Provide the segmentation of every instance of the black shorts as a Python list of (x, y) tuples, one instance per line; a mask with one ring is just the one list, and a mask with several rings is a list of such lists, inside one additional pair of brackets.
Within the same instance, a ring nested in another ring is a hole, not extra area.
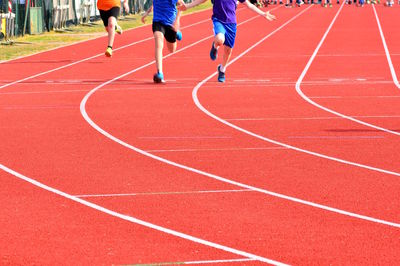
[(165, 25), (159, 22), (155, 22), (153, 21), (152, 27), (153, 33), (156, 31), (162, 32), (167, 42), (171, 43), (175, 43), (176, 41), (176, 33), (177, 33), (172, 27), (172, 26)]
[(120, 7), (112, 7), (112, 8), (106, 11), (104, 10), (99, 10), (101, 19), (102, 19), (104, 26), (107, 27), (108, 25), (108, 19), (111, 17), (115, 17), (117, 19), (120, 13)]

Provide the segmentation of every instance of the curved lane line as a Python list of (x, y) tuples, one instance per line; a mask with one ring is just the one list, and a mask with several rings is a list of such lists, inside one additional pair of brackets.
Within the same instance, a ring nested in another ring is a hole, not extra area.
[[(199, 83), (192, 91), (192, 98), (197, 107), (207, 115), (220, 122), (239, 131), (259, 139), (281, 146), (304, 153), (318, 157), (338, 162), (363, 168), (391, 175), (400, 176), (400, 173), (390, 171), (373, 167), (352, 162), (318, 153), (303, 149), (280, 142), (276, 141), (254, 133), (233, 124), (215, 115), (205, 108), (203, 107), (198, 98), (197, 94), (200, 87), (217, 74), (217, 72), (215, 72)], [(253, 190), (276, 197), (321, 209), (355, 218), (399, 228), (400, 228), (400, 223), (392, 222), (363, 215), (339, 209), (316, 203), (281, 194), (273, 192), (230, 180), (217, 176), (202, 172), (202, 174), (214, 178), (223, 182), (229, 183), (237, 186)], [(229, 65), (232, 64), (258, 45), (275, 32), (272, 32), (271, 34), (265, 37), (232, 60)], [(197, 169), (196, 172), (200, 173)]]
[[(396, 135), (400, 136), (400, 132), (398, 132), (381, 127), (362, 121), (350, 116), (345, 115), (323, 106), (315, 102), (308, 97), (302, 92), (301, 88), (301, 84), (304, 78), (316, 56), (319, 50), (326, 38), (334, 23), (336, 19), (345, 4), (344, 0), (332, 22), (329, 26), (327, 30), (321, 40), (308, 62), (295, 85), (297, 93), (306, 101), (312, 105), (318, 108), (330, 113), (348, 120), (350, 120), (359, 124), (385, 132)], [(388, 59), (390, 60), (390, 56)], [(392, 74), (393, 76), (393, 71)]]
[(225, 251), (234, 254), (249, 258), (255, 260), (265, 262), (274, 265), (288, 265), (283, 263), (249, 253), (222, 245), (189, 235), (144, 221), (131, 216), (125, 215), (111, 210), (90, 202), (71, 195), (64, 192), (48, 186), (35, 180), (25, 176), (1, 164), (0, 165), (0, 169), (16, 177), (34, 185), (45, 190), (53, 193), (88, 207), (107, 214), (121, 219), (153, 229), (162, 232), (197, 243), (217, 249)]

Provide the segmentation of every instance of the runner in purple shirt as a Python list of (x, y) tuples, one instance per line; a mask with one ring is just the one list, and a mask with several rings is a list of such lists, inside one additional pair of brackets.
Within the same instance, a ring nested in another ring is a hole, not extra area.
[[(218, 82), (225, 82), (225, 73), (228, 62), (230, 58), (235, 41), (237, 24), (236, 17), (237, 0), (212, 0), (213, 4), (213, 13), (212, 17), (214, 34), (215, 34), (214, 40), (210, 52), (210, 56), (211, 60), (216, 60), (219, 48), (224, 44), (224, 52), (221, 64), (218, 67)], [(264, 12), (252, 4), (247, 0), (239, 0), (239, 2), (243, 3), (250, 9), (260, 15), (271, 21), (276, 17), (268, 12)], [(180, 10), (183, 11), (198, 5), (208, 0), (195, 0), (191, 3), (180, 6)]]

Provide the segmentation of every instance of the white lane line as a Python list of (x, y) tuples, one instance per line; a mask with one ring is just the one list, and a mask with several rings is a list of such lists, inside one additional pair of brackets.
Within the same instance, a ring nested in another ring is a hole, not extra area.
[(47, 106), (0, 106), (0, 109), (7, 110), (33, 110), (50, 109), (76, 109), (76, 105), (56, 105), (50, 106), (51, 105)]
[(209, 241), (186, 234), (147, 222), (134, 217), (122, 214), (111, 210), (69, 194), (46, 185), (42, 183), (21, 174), (7, 167), (0, 163), (0, 169), (14, 176), (40, 188), (58, 195), (96, 210), (121, 219), (137, 224), (171, 235), (184, 239), (207, 246), (241, 256), (255, 260), (264, 262), (269, 263), (273, 265), (287, 265), (280, 262), (239, 250)]
[(142, 196), (163, 195), (185, 195), (204, 194), (225, 193), (249, 192), (254, 192), (253, 190), (247, 189), (238, 189), (234, 190), (210, 190), (196, 191), (192, 191), (160, 192), (154, 192), (132, 193), (127, 193), (105, 194), (94, 194), (76, 195), (73, 196), (80, 198), (103, 197), (123, 197), (138, 196)]
[[(273, 121), (280, 120), (284, 121), (297, 120), (329, 120), (333, 119), (334, 120), (343, 119), (342, 117), (332, 116), (330, 117), (287, 117), (267, 118), (233, 118), (225, 119), (223, 120), (230, 121)], [(354, 116), (352, 117), (361, 118), (400, 118), (400, 115), (372, 116), (374, 115), (370, 116)]]
[[(373, 96), (313, 96), (308, 98), (313, 99), (357, 99), (374, 98), (400, 98), (400, 96), (390, 95), (375, 95)], [(352, 116), (353, 118), (356, 116)]]
[(344, 0), (336, 15), (331, 23), (325, 33), (314, 52), (310, 58), (299, 78), (297, 82), (295, 87), (297, 92), (304, 100), (318, 108), (326, 111), (333, 114), (352, 121), (362, 125), (376, 129), (381, 131), (400, 136), (400, 132), (398, 132), (374, 125), (343, 114), (323, 106), (313, 101), (302, 92), (301, 88), (301, 84), (312, 63), (317, 55), (319, 50), (324, 42), (337, 18), (345, 3)]
[[(104, 52), (96, 55), (79, 60), (59, 67), (49, 70), (21, 79), (0, 86), (0, 90), (2, 89), (13, 85), (19, 83), (41, 76), (57, 71), (63, 69), (76, 65), (80, 63), (85, 62), (98, 57), (103, 56), (104, 56)], [(114, 49), (114, 51), (116, 51), (121, 50), (131, 46), (145, 42), (151, 40), (155, 38), (152, 36), (126, 45)], [(196, 25), (210, 21), (210, 19), (206, 19), (183, 27), (181, 28), (183, 29), (188, 28)]]
[[(91, 88), (89, 89), (79, 89), (63, 90), (51, 91), (53, 90), (45, 91), (32, 91), (20, 92), (22, 91), (16, 92), (1, 92), (0, 94), (3, 95), (20, 95), (39, 94), (43, 94), (64, 93), (76, 93), (87, 92), (91, 90)], [(143, 90), (147, 91), (162, 90), (162, 91), (176, 89), (184, 89), (193, 88), (190, 86), (171, 86), (160, 88), (162, 87), (147, 87), (137, 87), (136, 85), (138, 85), (134, 83), (131, 85), (135, 85), (135, 86), (136, 87), (122, 88), (111, 88), (107, 90), (110, 91), (130, 91)], [(148, 79), (145, 81), (148, 82)]]
[(262, 151), (269, 150), (287, 149), (283, 147), (260, 147), (256, 148), (219, 148), (199, 149), (159, 149), (147, 150), (145, 151), (151, 153), (151, 152), (155, 153), (166, 152), (202, 152), (207, 151), (205, 152), (214, 151), (243, 151), (252, 150), (250, 151), (259, 150), (264, 150)]
[(373, 139), (382, 139), (385, 137), (381, 136), (290, 136), (287, 138), (292, 139), (338, 139), (343, 140), (348, 139), (352, 140), (357, 139), (364, 139), (368, 140)]
[(138, 139), (160, 140), (190, 140), (201, 139), (199, 140), (206, 139), (232, 139), (232, 137), (230, 136), (163, 136), (141, 137), (139, 135)]
[(232, 263), (241, 262), (256, 261), (253, 259), (227, 259), (225, 260), (217, 260), (193, 261), (184, 262), (184, 264), (206, 264), (223, 263)]
[(374, 5), (373, 4), (373, 9), (377, 23), (379, 30), (381, 38), (385, 52), (386, 56), (389, 66), (391, 73), (392, 78), (395, 85), (400, 89), (400, 85), (394, 68), (392, 62), (389, 50), (388, 49), (385, 38), (383, 32), (380, 22), (379, 18)]
[(155, 263), (137, 264), (134, 265), (138, 266), (148, 266), (175, 265), (183, 265), (202, 264), (207, 264), (226, 263), (232, 263), (243, 262), (256, 261), (252, 259), (226, 259), (224, 260), (210, 260), (196, 261), (176, 262), (169, 262)]
[[(212, 113), (204, 107), (203, 107), (198, 98), (197, 94), (200, 87), (212, 78), (218, 74), (215, 72), (202, 81), (193, 89), (192, 96), (194, 102), (199, 109), (209, 116), (222, 123), (237, 130), (254, 137), (268, 142), (304, 153), (334, 161), (367, 169), (379, 172), (396, 176), (400, 176), (400, 173), (377, 168), (352, 162), (318, 153), (303, 149), (280, 142), (259, 135), (228, 122)], [(290, 201), (296, 202), (305, 205), (336, 213), (380, 224), (384, 224), (393, 227), (400, 228), (400, 223), (392, 222), (363, 215), (347, 211), (316, 203), (281, 194), (240, 183), (225, 178), (200, 171), (199, 170), (177, 164), (161, 158), (158, 160), (161, 160), (176, 166), (211, 177), (215, 179), (245, 188), (253, 189), (262, 193)], [(232, 64), (257, 46), (275, 32), (273, 32), (239, 55), (229, 63)], [(341, 11), (341, 7), (335, 17)], [(128, 147), (136, 149), (128, 144)]]

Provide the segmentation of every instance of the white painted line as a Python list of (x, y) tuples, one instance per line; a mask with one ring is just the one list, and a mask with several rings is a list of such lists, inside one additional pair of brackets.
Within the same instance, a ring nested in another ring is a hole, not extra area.
[(80, 198), (101, 197), (125, 197), (136, 196), (167, 195), (185, 195), (204, 194), (223, 193), (227, 193), (248, 192), (254, 192), (253, 190), (247, 189), (238, 189), (236, 190), (215, 190), (193, 191), (187, 191), (165, 192), (157, 192), (129, 193), (107, 194), (94, 194), (76, 195), (73, 196)]
[(345, 3), (345, 1), (343, 1), (339, 9), (331, 23), (322, 38), (314, 52), (310, 58), (307, 64), (296, 83), (296, 91), (304, 100), (318, 108), (326, 111), (333, 114), (363, 125), (369, 127), (385, 132), (396, 135), (400, 136), (400, 132), (398, 132), (381, 127), (359, 120), (353, 117), (348, 116), (323, 106), (313, 101), (302, 92), (301, 88), (301, 84), (304, 78), (316, 56), (320, 48), (324, 42), (337, 18)]
[(368, 139), (366, 140), (375, 139), (382, 139), (385, 137), (381, 136), (290, 136), (287, 138), (292, 139), (339, 139), (341, 140), (348, 139), (352, 140), (357, 139)]
[(379, 19), (379, 18), (374, 5), (372, 5), (376, 19), (378, 26), (381, 38), (384, 48), (386, 56), (389, 66), (391, 73), (392, 78), (395, 85), (400, 89), (400, 85), (394, 68), (392, 62), (391, 58), (386, 42), (381, 25)]
[[(20, 92), (22, 91), (16, 92), (4, 92), (0, 93), (2, 95), (20, 95), (39, 94), (43, 94), (64, 93), (74, 93), (87, 92), (91, 90), (92, 89), (81, 90), (83, 89), (73, 89), (69, 90), (64, 90), (52, 91), (54, 90), (46, 91), (32, 91)], [(174, 86), (162, 87), (158, 86), (148, 87), (142, 87), (134, 86), (136, 87), (122, 88), (111, 88), (107, 90), (110, 91), (124, 91), (143, 90), (147, 90), (145, 91), (153, 90), (151, 91), (158, 90), (163, 90), (161, 91), (176, 89), (182, 89), (193, 88), (190, 86)]]
[(77, 107), (74, 105), (56, 105), (52, 106), (5, 106), (1, 107), (1, 109), (6, 110), (31, 110), (50, 109), (74, 109)]
[(232, 137), (230, 136), (163, 136), (145, 137), (140, 137), (139, 135), (138, 139), (160, 140), (190, 140), (201, 139), (199, 140), (206, 139), (232, 139)]
[(81, 204), (88, 207), (112, 216), (137, 224), (168, 234), (197, 243), (217, 249), (248, 258), (255, 260), (264, 262), (269, 263), (273, 265), (287, 265), (282, 263), (263, 257), (229, 247), (209, 241), (186, 234), (147, 222), (134, 217), (122, 214), (103, 207), (71, 195), (46, 185), (42, 183), (21, 174), (1, 164), (0, 165), (0, 169), (14, 176), (40, 188)]
[[(267, 118), (235, 118), (225, 119), (223, 120), (230, 121), (272, 121), (281, 120), (285, 121), (290, 120), (329, 120), (334, 119), (332, 120), (344, 119), (341, 117), (336, 116), (332, 116), (330, 117), (287, 117)], [(375, 116), (371, 115), (373, 116), (354, 116), (352, 117), (359, 118), (400, 118), (400, 115)]]
[(184, 264), (203, 264), (226, 263), (246, 262), (251, 261), (256, 261), (252, 259), (230, 259), (228, 260), (217, 260), (199, 261), (192, 261), (184, 262)]
[(219, 148), (199, 149), (161, 149), (147, 150), (145, 151), (151, 153), (151, 152), (155, 153), (164, 152), (202, 152), (207, 151), (205, 152), (214, 151), (240, 151), (253, 150), (251, 151), (257, 150), (261, 150), (266, 151), (264, 150), (268, 150), (287, 149), (283, 147), (263, 147), (265, 148), (260, 147), (258, 148)]
[[(198, 91), (200, 87), (217, 74), (217, 72), (215, 72), (199, 83), (193, 90), (192, 97), (197, 107), (207, 115), (224, 124), (237, 130), (254, 137), (268, 142), (304, 153), (345, 164), (351, 165), (362, 168), (396, 176), (400, 176), (400, 173), (395, 172), (373, 167), (352, 162), (318, 153), (303, 149), (280, 142), (270, 139), (254, 133), (230, 123), (217, 116), (202, 106), (197, 96)], [(162, 158), (157, 159), (176, 166), (211, 177), (215, 179), (245, 188), (253, 189), (262, 193), (313, 207), (332, 212), (368, 221), (395, 227), (400, 229), (400, 223), (397, 223), (362, 215), (347, 211), (312, 202), (261, 189), (237, 182), (204, 172), (172, 162)], [(239, 55), (229, 63), (232, 64), (261, 43), (289, 22), (297, 17), (297, 15), (276, 30)], [(133, 148), (128, 143), (128, 147)], [(308, 10), (308, 8), (302, 11)]]
[(243, 262), (256, 261), (253, 259), (226, 259), (224, 260), (210, 260), (196, 261), (176, 262), (170, 262), (156, 263), (136, 264), (134, 265), (139, 266), (152, 266), (171, 265), (183, 265), (202, 264), (207, 264), (226, 263), (232, 263)]
[[(315, 96), (309, 97), (307, 98), (314, 99), (355, 99), (372, 98), (400, 98), (400, 96), (391, 95), (385, 96), (381, 95), (378, 95), (374, 96)], [(356, 116), (352, 116), (353, 118)]]

